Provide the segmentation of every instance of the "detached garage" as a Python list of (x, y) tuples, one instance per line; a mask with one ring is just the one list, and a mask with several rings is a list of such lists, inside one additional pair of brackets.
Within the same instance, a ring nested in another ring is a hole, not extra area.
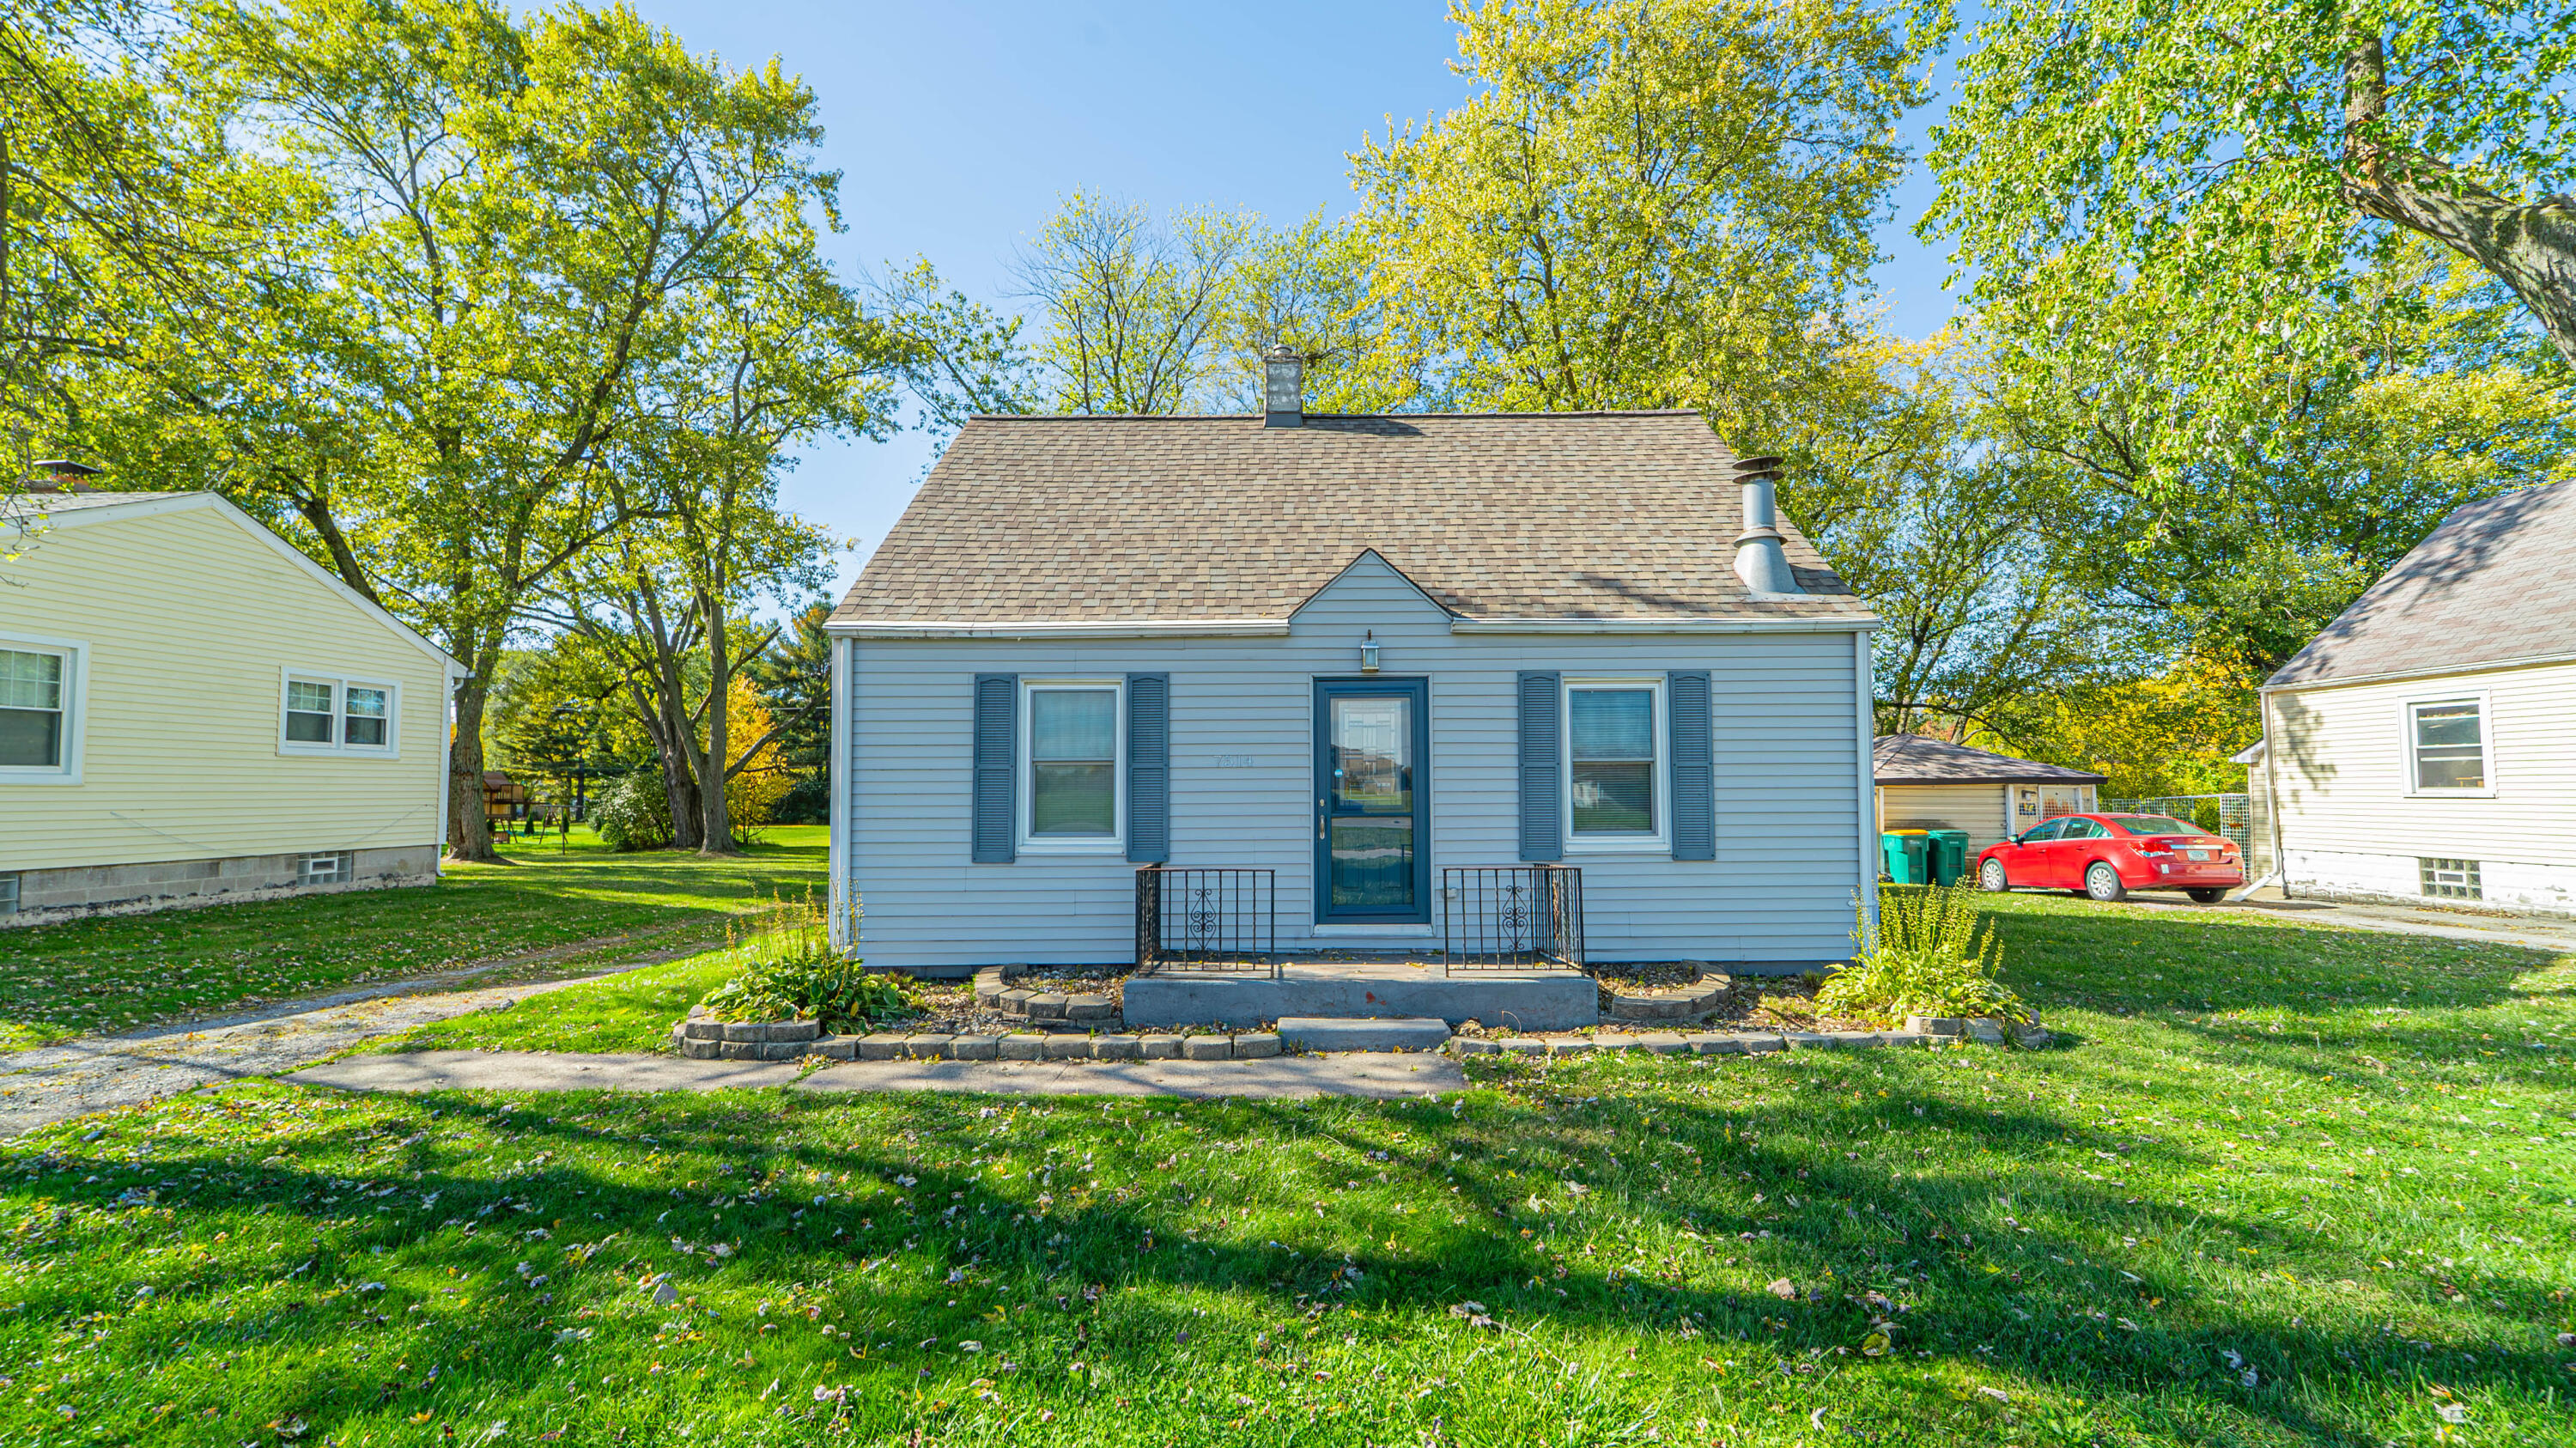
[(1923, 736), (1899, 735), (1878, 738), (1874, 744), (1874, 770), (1880, 829), (1955, 829), (1967, 832), (1969, 857), (2052, 816), (2097, 811), (2101, 775), (2022, 759)]

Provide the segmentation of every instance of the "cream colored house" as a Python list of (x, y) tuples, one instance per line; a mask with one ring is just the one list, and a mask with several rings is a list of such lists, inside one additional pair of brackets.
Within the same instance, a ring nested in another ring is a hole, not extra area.
[(2458, 509), (2268, 681), (2263, 690), (2264, 742), (2246, 757), (2277, 883), (2292, 897), (2408, 902), (2445, 901), (2524, 911), (2576, 912), (2576, 617), (2576, 483), (2502, 494)]
[(1874, 741), (1873, 766), (1880, 829), (1956, 829), (1967, 833), (1969, 857), (2048, 818), (2097, 810), (2102, 775), (2028, 760), (1919, 735), (1891, 735)]
[(432, 883), (445, 831), (448, 687), (458, 665), (233, 505), (210, 493), (33, 492), (0, 503), (0, 528), (25, 554), (0, 566), (0, 925), (306, 892)]

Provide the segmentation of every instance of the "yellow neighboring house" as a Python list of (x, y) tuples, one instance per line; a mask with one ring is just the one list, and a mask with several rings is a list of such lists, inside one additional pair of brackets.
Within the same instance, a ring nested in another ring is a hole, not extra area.
[(449, 685), (461, 668), (434, 645), (322, 569), (239, 509), (211, 493), (35, 491), (0, 501), (0, 538), (27, 551), (0, 566), (0, 926), (291, 894), (434, 883), (445, 833)]

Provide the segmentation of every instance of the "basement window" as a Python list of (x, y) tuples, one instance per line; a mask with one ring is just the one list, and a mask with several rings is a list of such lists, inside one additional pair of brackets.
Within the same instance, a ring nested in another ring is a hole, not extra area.
[(2428, 897), (2479, 900), (2482, 896), (2479, 861), (2444, 858), (2420, 858), (2419, 863), (2423, 895)]
[(0, 874), (0, 916), (17, 913), (19, 906), (21, 877), (14, 873)]
[(304, 855), (299, 862), (297, 883), (303, 887), (347, 883), (354, 877), (354, 855), (348, 852), (328, 852)]

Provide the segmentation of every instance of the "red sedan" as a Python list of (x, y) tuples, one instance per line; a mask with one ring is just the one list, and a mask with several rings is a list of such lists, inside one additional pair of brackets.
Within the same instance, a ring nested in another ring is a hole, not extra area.
[(2164, 816), (2132, 814), (2072, 814), (2045, 820), (2017, 838), (1990, 847), (1978, 856), (1978, 880), (1983, 889), (1997, 892), (2015, 888), (2063, 888), (2105, 902), (2119, 901), (2132, 889), (2182, 889), (2197, 903), (2213, 903), (2246, 880), (2236, 845), (2187, 822)]

